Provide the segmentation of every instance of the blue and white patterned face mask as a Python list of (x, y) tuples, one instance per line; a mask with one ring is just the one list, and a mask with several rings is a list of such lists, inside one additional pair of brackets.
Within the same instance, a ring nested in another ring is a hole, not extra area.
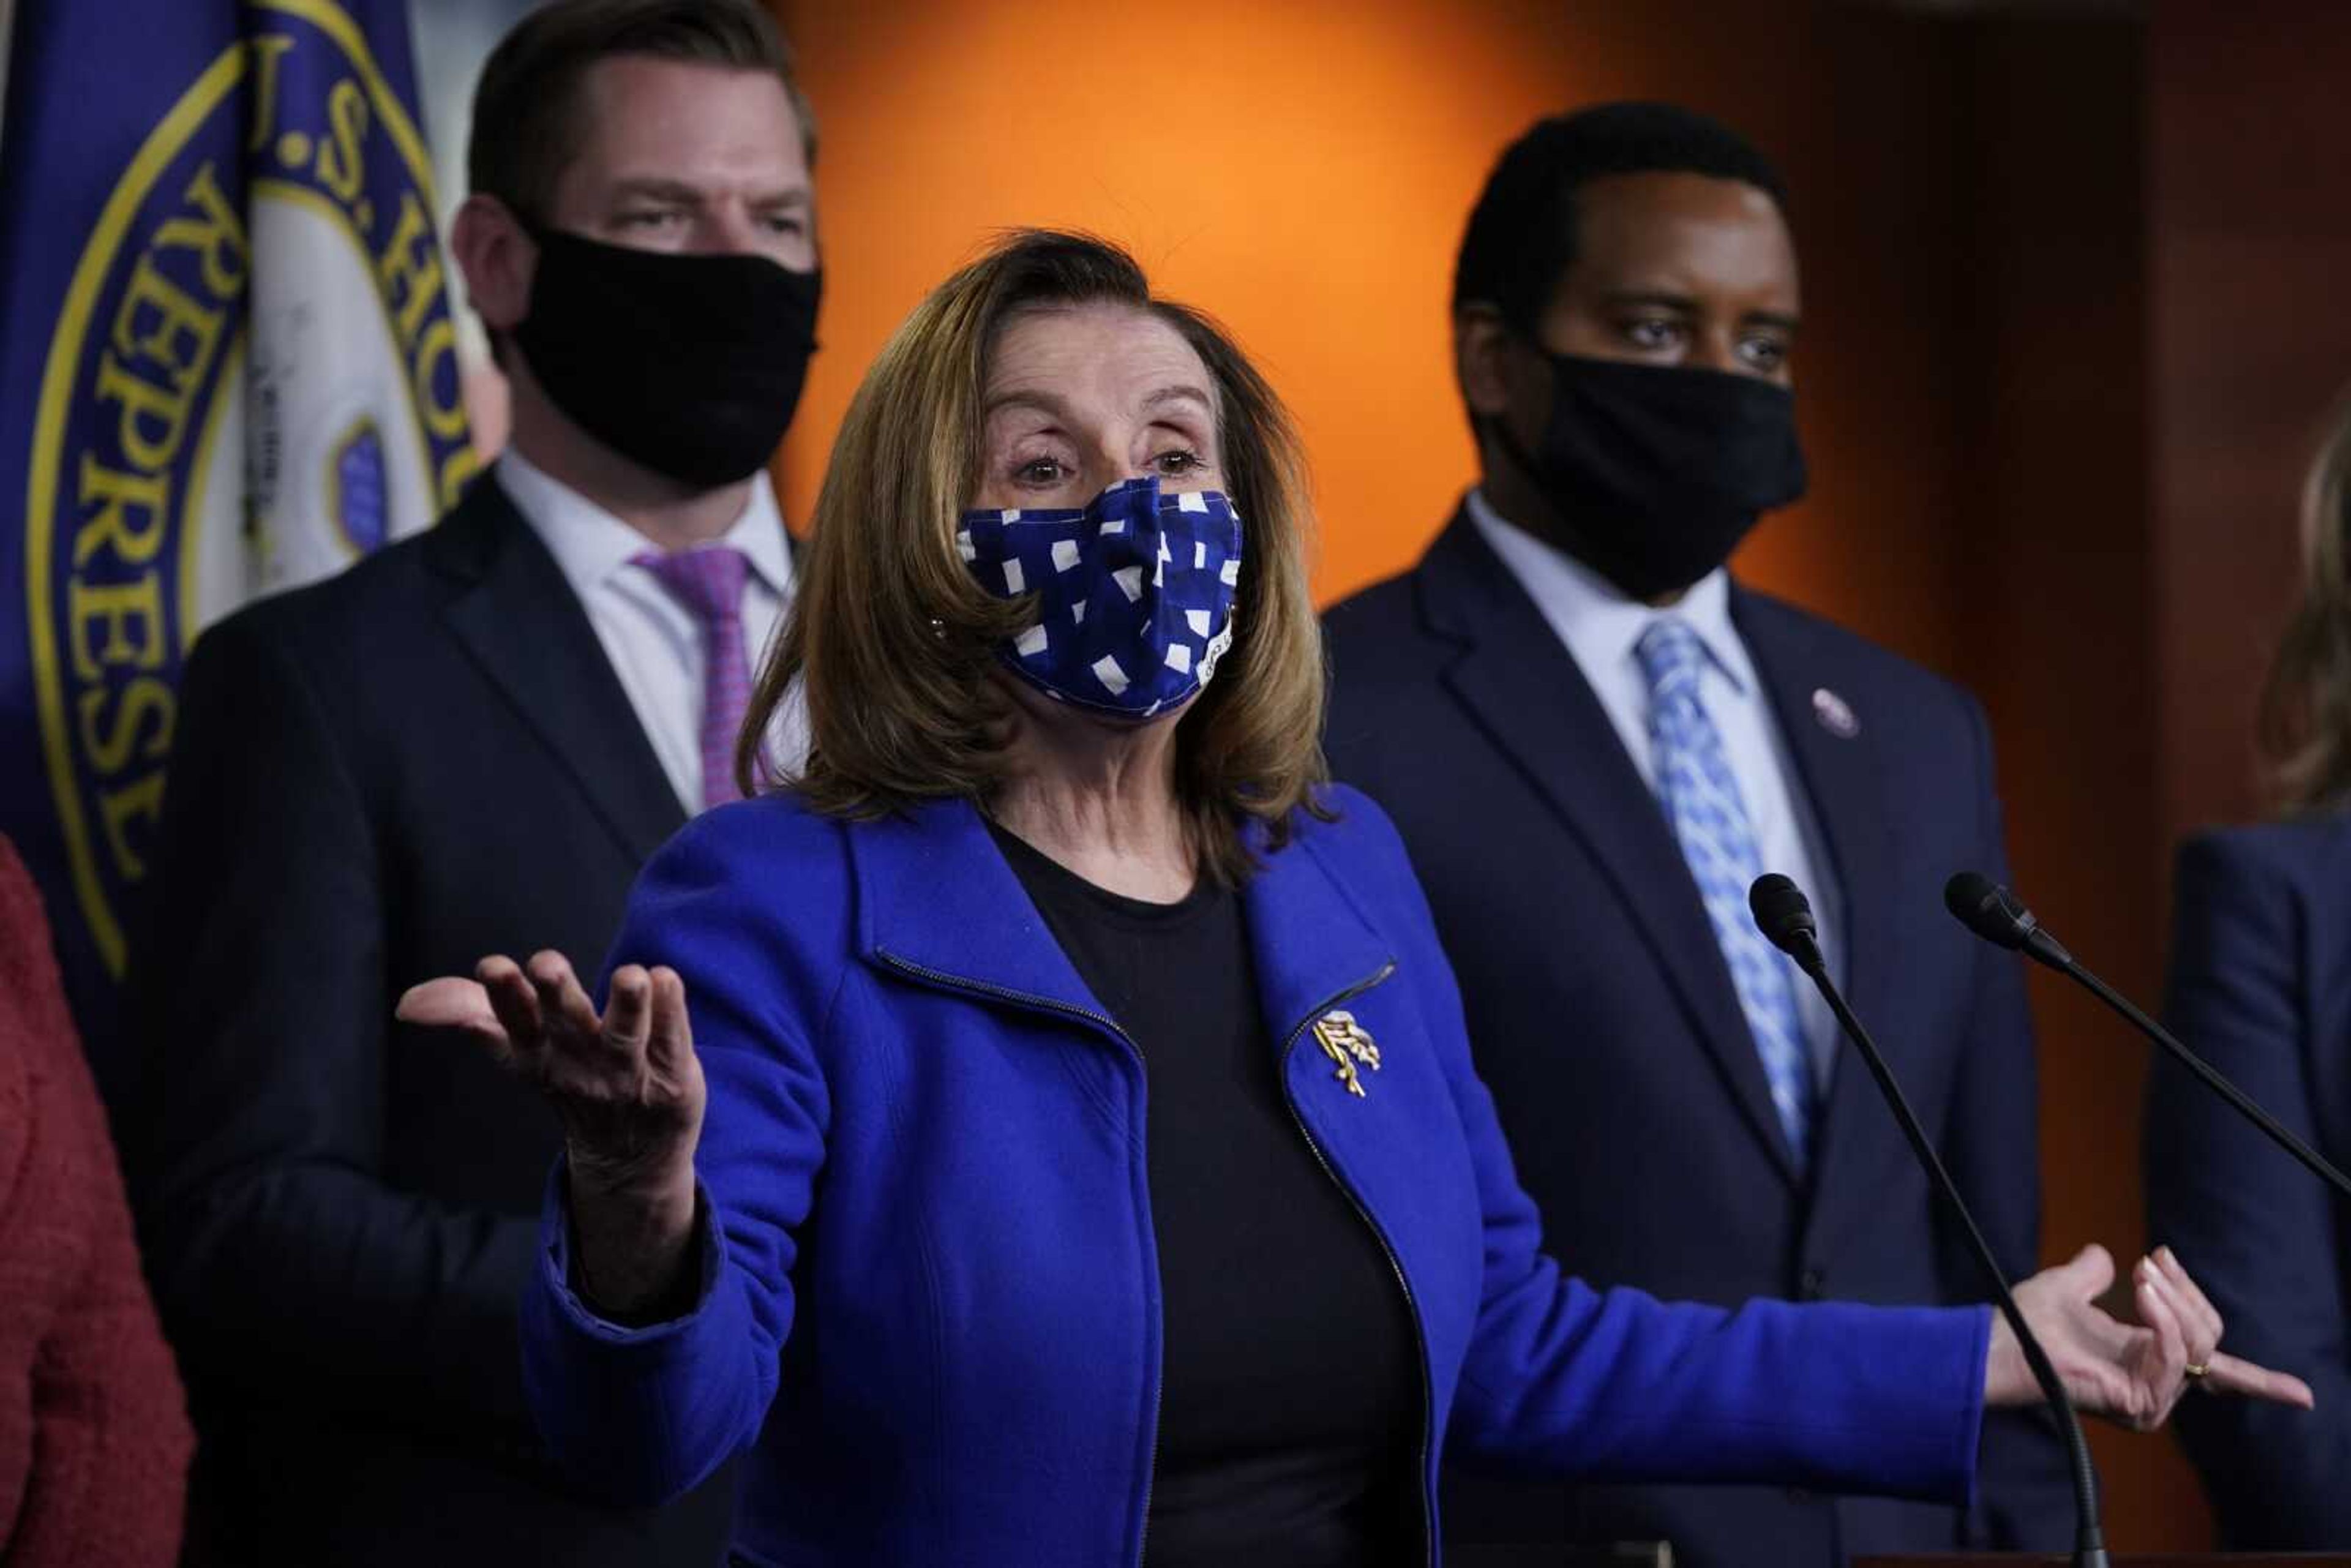
[(1231, 616), (1242, 547), (1241, 521), (1227, 498), (1215, 491), (1162, 495), (1156, 476), (1114, 485), (1082, 509), (970, 511), (962, 516), (957, 548), (977, 580), (991, 593), (1009, 601), (1034, 595), (1038, 619), (1001, 651), (1007, 665), (1051, 697), (1100, 712), (1147, 718), (1181, 705), (1207, 684), (1231, 640)]

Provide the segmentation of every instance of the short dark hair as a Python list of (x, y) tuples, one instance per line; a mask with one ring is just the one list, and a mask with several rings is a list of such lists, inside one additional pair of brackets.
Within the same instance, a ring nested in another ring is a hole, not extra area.
[(1778, 171), (1748, 139), (1715, 120), (1671, 104), (1631, 101), (1605, 104), (1538, 121), (1500, 155), (1472, 211), (1458, 254), (1452, 303), (1456, 312), (1473, 302), (1492, 305), (1513, 326), (1530, 333), (1578, 254), (1576, 192), (1588, 182), (1614, 174), (1688, 172), (1737, 181), (1765, 191), (1785, 214), (1786, 190)]
[(468, 149), (468, 177), (473, 193), (493, 195), (523, 218), (545, 222), (559, 177), (578, 151), (577, 103), (582, 81), (592, 66), (609, 57), (635, 55), (776, 74), (785, 88), (799, 122), (804, 153), (813, 167), (817, 129), (810, 107), (799, 83), (790, 49), (761, 0), (556, 0), (525, 17), (489, 55), (475, 89)]

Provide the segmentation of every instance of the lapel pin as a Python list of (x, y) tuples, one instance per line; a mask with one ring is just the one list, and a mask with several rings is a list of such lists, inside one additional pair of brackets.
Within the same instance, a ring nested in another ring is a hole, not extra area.
[(1359, 1073), (1359, 1064), (1378, 1071), (1381, 1067), (1380, 1051), (1373, 1036), (1347, 1011), (1335, 1009), (1315, 1022), (1312, 1028), (1317, 1043), (1335, 1065), (1334, 1076), (1353, 1096), (1364, 1097), (1365, 1093)]
[(1812, 698), (1814, 716), (1823, 728), (1838, 738), (1849, 740), (1857, 737), (1861, 728), (1860, 721), (1847, 702), (1832, 689), (1823, 687), (1815, 690)]

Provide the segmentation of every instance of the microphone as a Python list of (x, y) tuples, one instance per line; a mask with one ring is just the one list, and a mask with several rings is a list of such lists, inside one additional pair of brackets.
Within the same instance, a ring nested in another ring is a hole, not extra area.
[(1945, 888), (1945, 903), (1952, 915), (1979, 936), (2000, 946), (2020, 951), (2075, 981), (2173, 1057), (2194, 1076), (2276, 1144), (2342, 1195), (2351, 1198), (2351, 1180), (2145, 1012), (2078, 962), (2039, 923), (2011, 892), (1974, 873), (1962, 871), (1950, 878)]
[(2006, 949), (2025, 951), (2036, 960), (2062, 969), (2073, 964), (2072, 956), (2007, 889), (1971, 871), (1954, 874), (1944, 887), (1947, 910), (1980, 937)]
[(1958, 1218), (1970, 1248), (1991, 1284), (1999, 1309), (2011, 1328), (2032, 1373), (2058, 1419), (2069, 1455), (2077, 1514), (2076, 1539), (2072, 1562), (2078, 1568), (2105, 1568), (2109, 1562), (2100, 1525), (2097, 1477), (2076, 1412), (2043, 1347), (2021, 1312), (2002, 1270), (1879, 1051), (1831, 978), (1818, 942), (1817, 925), (1806, 895), (1788, 876), (1767, 873), (1750, 887), (1750, 910), (1757, 928), (1812, 979), (1871, 1073), (1929, 1181)]

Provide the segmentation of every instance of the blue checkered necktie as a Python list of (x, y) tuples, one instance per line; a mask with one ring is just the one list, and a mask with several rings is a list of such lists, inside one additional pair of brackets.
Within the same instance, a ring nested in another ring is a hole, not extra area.
[(1708, 656), (1698, 635), (1679, 618), (1665, 617), (1652, 623), (1635, 647), (1652, 695), (1649, 720), (1656, 793), (1688, 863), (1756, 1042), (1775, 1108), (1799, 1169), (1807, 1162), (1813, 1103), (1813, 1079), (1790, 967), (1754, 927), (1750, 917), (1748, 890), (1761, 870), (1759, 848), (1719, 732), (1700, 700), (1700, 681)]

